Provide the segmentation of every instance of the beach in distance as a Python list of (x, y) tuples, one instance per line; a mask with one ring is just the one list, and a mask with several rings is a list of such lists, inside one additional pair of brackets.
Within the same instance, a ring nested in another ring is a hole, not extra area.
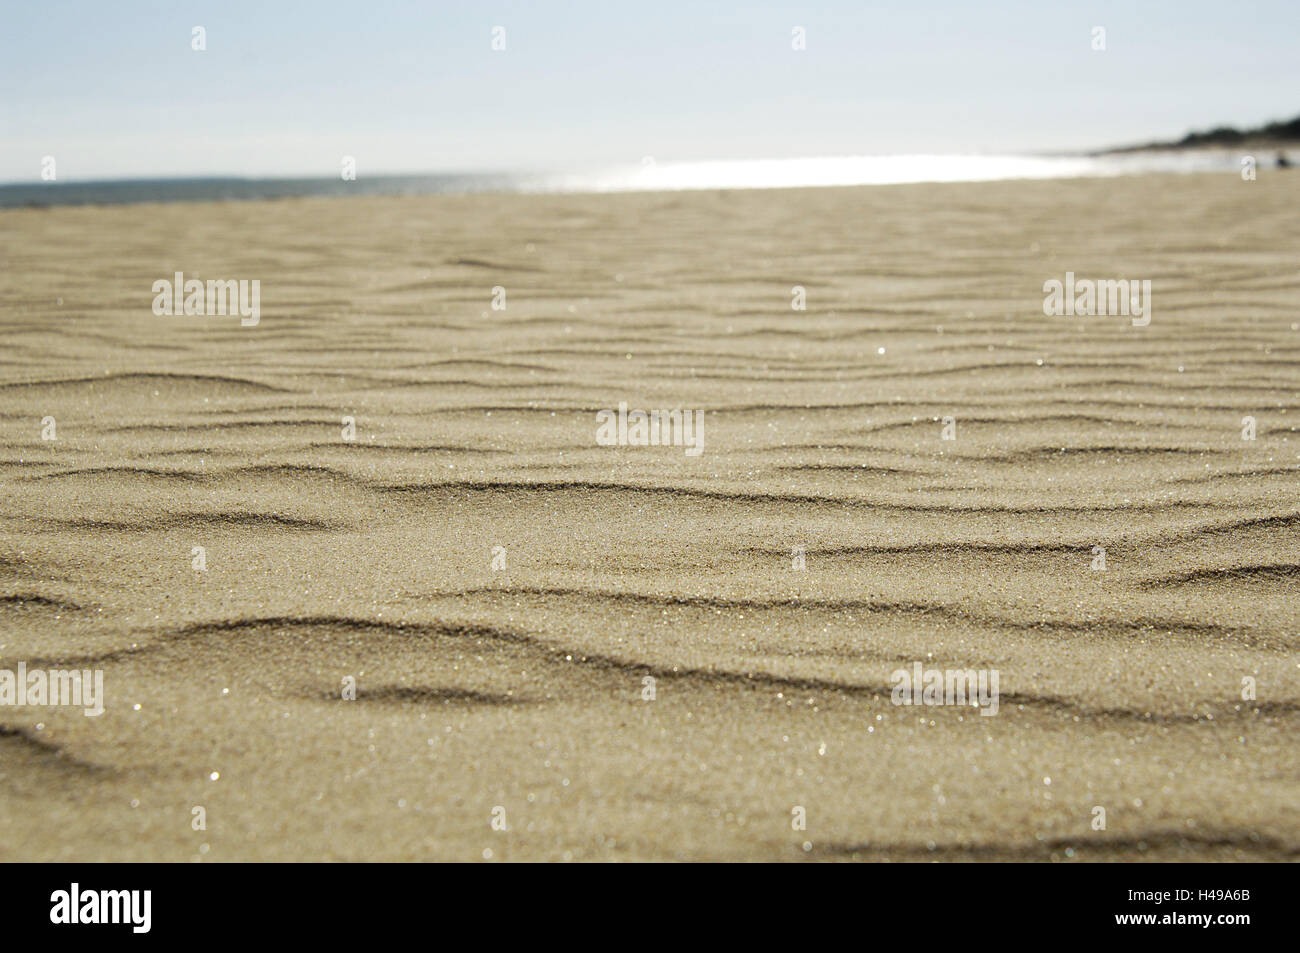
[[(1260, 166), (1257, 179), (1226, 172), (826, 188), (296, 198), (0, 209), (0, 670), (99, 672), (103, 695), (83, 708), (0, 703), (0, 860), (1293, 861), (1300, 855), (1300, 270), (1300, 171)], [(965, 703), (944, 703), (952, 672), (970, 674)]]

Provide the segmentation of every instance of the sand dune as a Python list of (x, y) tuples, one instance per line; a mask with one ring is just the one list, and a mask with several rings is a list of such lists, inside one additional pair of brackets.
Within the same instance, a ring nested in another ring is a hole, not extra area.
[[(1300, 855), (1300, 494), (1299, 177), (1278, 171), (1247, 183), (1227, 174), (780, 191), (337, 199), (0, 211), (0, 667), (103, 669), (105, 714), (68, 707), (0, 707), (0, 858), (8, 860), (1293, 860)], [(1151, 318), (1044, 316), (1043, 282), (1065, 275), (1152, 280)], [(175, 274), (261, 281), (261, 318), (153, 315), (152, 282)], [(999, 671), (1000, 711), (893, 705), (891, 674), (913, 666)], [(704, 411), (703, 453), (672, 446), (598, 446), (596, 413), (628, 406)]]

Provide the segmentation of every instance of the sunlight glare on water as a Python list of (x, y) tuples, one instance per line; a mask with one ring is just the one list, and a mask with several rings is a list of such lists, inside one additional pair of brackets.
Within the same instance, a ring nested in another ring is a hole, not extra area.
[(593, 173), (544, 177), (524, 190), (563, 191), (618, 191), (836, 186), (930, 182), (959, 182), (1125, 175), (1143, 172), (1229, 171), (1236, 168), (1236, 156), (1217, 153), (1137, 153), (1105, 156), (903, 155), (680, 162), (650, 162)]

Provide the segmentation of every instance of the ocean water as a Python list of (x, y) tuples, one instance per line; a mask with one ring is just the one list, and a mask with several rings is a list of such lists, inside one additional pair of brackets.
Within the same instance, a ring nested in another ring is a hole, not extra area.
[[(262, 200), (314, 196), (403, 196), (483, 192), (605, 192), (704, 189), (745, 189), (1116, 176), (1149, 172), (1240, 172), (1242, 155), (1234, 152), (1189, 151), (1060, 156), (995, 155), (901, 155), (681, 162), (657, 162), (649, 158), (635, 164), (585, 168), (574, 172), (398, 175), (361, 176), (352, 182), (336, 178), (192, 178), (0, 184), (0, 208), (153, 202)], [(1276, 156), (1257, 156), (1259, 169), (1274, 167)]]

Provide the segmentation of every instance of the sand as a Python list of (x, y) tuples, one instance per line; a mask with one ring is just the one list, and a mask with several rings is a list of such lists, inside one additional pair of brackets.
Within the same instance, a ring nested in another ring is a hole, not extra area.
[[(94, 718), (72, 707), (0, 707), (0, 860), (1294, 860), (1300, 853), (1300, 606), (1297, 596), (1300, 174), (1262, 171), (1254, 183), (1222, 175), (770, 191), (561, 196), (473, 196), (33, 209), (0, 212), (0, 667), (102, 670), (106, 712)], [(1066, 275), (1153, 280), (1149, 327), (1123, 316), (1045, 317), (1042, 286)], [(704, 410), (704, 449), (597, 445), (596, 413), (619, 406)], [(262, 317), (154, 315), (152, 283), (180, 271), (201, 279), (259, 279)], [(999, 672), (1000, 708), (893, 705), (891, 674), (914, 665)], [(806, 288), (806, 311), (792, 310), (793, 286)]]

